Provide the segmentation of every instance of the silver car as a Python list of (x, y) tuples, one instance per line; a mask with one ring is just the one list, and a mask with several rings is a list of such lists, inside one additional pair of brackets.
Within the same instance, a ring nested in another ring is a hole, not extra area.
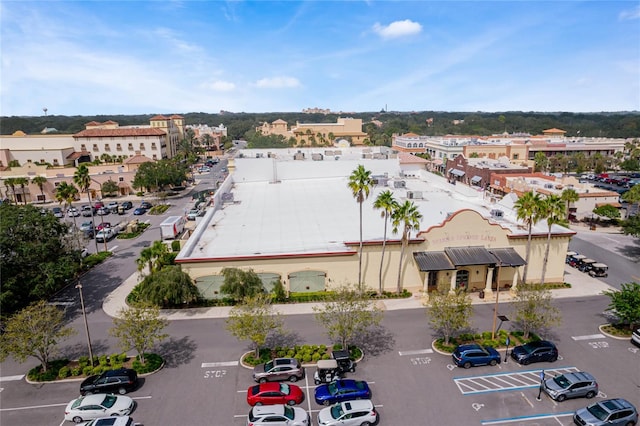
[(576, 425), (585, 426), (624, 426), (635, 425), (638, 420), (638, 413), (636, 408), (628, 401), (620, 398), (600, 401), (578, 410), (574, 413), (573, 420)]
[(586, 372), (574, 372), (567, 373), (548, 379), (543, 382), (543, 389), (550, 397), (556, 401), (561, 402), (569, 398), (585, 397), (589, 399), (597, 395), (598, 391), (598, 385), (595, 378), (590, 374)]
[(318, 414), (318, 426), (363, 426), (376, 425), (379, 419), (378, 414), (371, 400), (354, 400), (339, 403), (321, 410)]
[(271, 425), (294, 426), (310, 426), (310, 416), (305, 410), (299, 407), (292, 407), (280, 404), (276, 405), (256, 406), (252, 408), (248, 415), (247, 424), (251, 426)]
[(300, 379), (304, 378), (305, 373), (303, 368), (298, 360), (293, 358), (276, 358), (264, 364), (259, 364), (254, 368), (253, 377), (256, 382), (263, 383), (269, 381), (277, 381), (288, 380), (292, 382), (295, 382)]

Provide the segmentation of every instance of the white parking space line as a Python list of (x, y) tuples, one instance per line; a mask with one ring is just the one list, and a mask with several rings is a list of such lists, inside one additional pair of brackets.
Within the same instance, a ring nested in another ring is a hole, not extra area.
[(238, 366), (240, 362), (236, 361), (230, 361), (226, 362), (222, 362), (202, 363), (200, 368), (226, 367), (224, 366)]
[[(538, 369), (524, 372), (501, 373), (479, 376), (461, 377), (453, 378), (454, 382), (462, 394), (465, 395), (494, 392), (503, 391), (510, 391), (538, 387), (540, 384), (540, 373), (542, 370)], [(562, 368), (545, 369), (545, 376), (552, 377), (570, 371), (578, 371), (577, 367), (560, 367)]]
[(539, 420), (544, 419), (553, 419), (557, 421), (560, 425), (564, 424), (558, 419), (561, 418), (568, 417), (573, 415), (573, 412), (565, 412), (563, 413), (555, 413), (516, 417), (500, 419), (488, 420), (481, 421), (481, 425), (491, 425), (508, 424), (512, 424), (516, 423), (520, 425), (526, 425), (525, 421), (526, 422), (531, 421), (533, 425), (538, 425), (540, 424)]
[(571, 338), (576, 341), (584, 340), (588, 340), (604, 338), (606, 337), (602, 334), (596, 334), (592, 335), (574, 336), (571, 337)]
[(420, 350), (400, 351), (398, 352), (399, 356), (417, 355), (420, 354), (429, 354), (433, 353), (433, 349), (420, 349)]
[(0, 382), (9, 381), (18, 381), (23, 379), (24, 377), (24, 375), (15, 375), (13, 376), (8, 376), (0, 377)]

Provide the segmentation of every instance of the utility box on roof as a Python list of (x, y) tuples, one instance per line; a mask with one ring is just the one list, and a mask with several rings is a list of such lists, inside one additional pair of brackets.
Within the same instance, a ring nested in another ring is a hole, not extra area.
[(176, 238), (179, 234), (183, 232), (185, 224), (185, 218), (181, 216), (170, 216), (163, 221), (160, 225), (161, 233), (163, 240)]

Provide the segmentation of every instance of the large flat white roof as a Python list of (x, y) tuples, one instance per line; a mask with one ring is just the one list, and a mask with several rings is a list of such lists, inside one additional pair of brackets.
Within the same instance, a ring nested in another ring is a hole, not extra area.
[[(209, 212), (199, 223), (197, 228), (177, 259), (253, 257), (353, 251), (346, 243), (359, 242), (359, 207), (348, 186), (348, 176), (360, 163), (375, 175), (382, 175), (386, 172), (389, 178), (387, 186), (375, 186), (363, 204), (363, 241), (383, 241), (384, 221), (379, 210), (372, 208), (377, 195), (385, 190), (391, 190), (398, 202), (404, 202), (410, 194), (423, 217), (420, 231), (441, 224), (450, 214), (463, 209), (471, 209), (517, 234), (528, 234), (524, 226), (518, 226), (512, 206), (516, 198), (509, 196), (499, 203), (494, 203), (481, 191), (465, 185), (451, 185), (443, 178), (422, 170), (411, 170), (412, 177), (402, 176), (398, 158), (387, 160), (357, 159), (314, 161), (310, 159), (299, 161), (264, 158), (236, 158), (235, 163), (236, 171), (228, 178), (234, 181), (229, 198), (218, 210)], [(503, 210), (503, 218), (492, 218), (491, 211), (496, 209)], [(540, 223), (534, 232), (547, 233), (546, 224)], [(389, 225), (387, 239), (399, 239), (401, 234), (393, 234)], [(553, 231), (572, 233), (567, 228), (554, 226)], [(395, 188), (394, 181), (404, 181), (405, 188)]]

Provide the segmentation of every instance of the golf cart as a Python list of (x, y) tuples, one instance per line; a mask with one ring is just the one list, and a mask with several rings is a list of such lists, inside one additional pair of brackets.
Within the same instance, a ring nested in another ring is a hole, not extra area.
[(330, 383), (337, 380), (341, 379), (341, 373), (336, 360), (334, 359), (329, 359), (327, 360), (318, 360), (316, 372), (314, 374), (314, 382), (317, 386), (322, 383)]
[(332, 359), (336, 360), (339, 369), (341, 374), (344, 374), (348, 372), (354, 373), (356, 368), (356, 363), (350, 359), (349, 351), (343, 350), (334, 350), (331, 354)]
[(578, 253), (574, 251), (568, 251), (566, 255), (565, 263), (568, 264), (573, 260), (573, 256), (577, 255)]
[(569, 262), (569, 265), (575, 268), (578, 268), (580, 265), (581, 261), (587, 258), (585, 255), (576, 255), (572, 256)]
[(591, 270), (588, 272), (591, 277), (607, 277), (608, 275), (608, 267), (606, 264), (600, 263), (594, 263), (592, 266)]
[(592, 259), (583, 259), (580, 263), (578, 267), (578, 269), (582, 272), (588, 273), (593, 267), (593, 264), (597, 263), (596, 262), (596, 261)]

